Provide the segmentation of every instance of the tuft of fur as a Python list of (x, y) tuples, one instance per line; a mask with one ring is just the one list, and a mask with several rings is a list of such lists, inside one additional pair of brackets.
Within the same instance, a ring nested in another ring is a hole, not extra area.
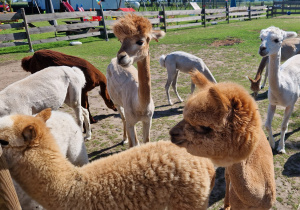
[(185, 149), (164, 141), (145, 144), (108, 157), (97, 160), (80, 168), (74, 166), (62, 156), (54, 139), (42, 118), (22, 115), (14, 115), (0, 118), (0, 122), (10, 119), (15, 123), (0, 127), (0, 138), (10, 143), (4, 149), (4, 154), (8, 161), (9, 169), (13, 177), (31, 197), (48, 209), (121, 209), (178, 209), (207, 209), (209, 194), (213, 185), (215, 174), (214, 167), (210, 160), (189, 154)]
[(122, 40), (127, 37), (132, 37), (137, 35), (141, 35), (144, 36), (148, 34), (152, 31), (152, 25), (150, 21), (146, 18), (133, 14), (129, 14), (125, 16), (120, 18), (119, 18), (117, 22), (113, 25), (113, 32), (116, 36), (118, 39)]
[(256, 102), (254, 100), (243, 87), (237, 84), (227, 82), (215, 84), (211, 82), (203, 75), (196, 71), (191, 73), (193, 80), (200, 90), (189, 98), (184, 108), (183, 114), (184, 119), (172, 128), (170, 132), (172, 142), (180, 146), (187, 148), (187, 151), (194, 155), (210, 158), (216, 165), (226, 167), (226, 194), (224, 204), (224, 209), (266, 209), (270, 209), (275, 201), (276, 195), (273, 160), (273, 154), (261, 126), (261, 119)]

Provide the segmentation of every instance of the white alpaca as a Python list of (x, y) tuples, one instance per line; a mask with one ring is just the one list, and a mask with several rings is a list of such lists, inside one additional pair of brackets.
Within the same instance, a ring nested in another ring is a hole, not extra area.
[[(250, 79), (252, 78), (248, 77), (251, 83), (250, 87), (254, 94), (254, 97), (256, 97), (259, 91), (259, 90), (264, 88), (268, 77), (268, 57), (263, 57), (261, 61), (255, 77), (255, 79)], [(300, 54), (300, 38), (288, 38), (290, 39), (283, 40), (281, 48), (281, 62), (283, 62), (295, 55)], [(260, 85), (261, 80), (262, 76), (262, 73), (265, 67), (266, 67), (265, 75), (264, 80), (261, 86)]]
[[(165, 35), (163, 31), (152, 31), (152, 25), (148, 19), (134, 15), (130, 15), (120, 18), (113, 28), (115, 34), (121, 42), (122, 44), (116, 58), (112, 60), (107, 69), (107, 88), (110, 96), (121, 116), (123, 123), (123, 141), (127, 140), (126, 131), (129, 139), (129, 146), (131, 147), (139, 144), (136, 133), (135, 126), (137, 122), (142, 121), (143, 125), (143, 142), (145, 143), (150, 141), (150, 131), (154, 109), (154, 105), (151, 94), (150, 61), (149, 46), (149, 42), (153, 39), (157, 40)], [(132, 65), (135, 61), (137, 64), (138, 70)], [(134, 37), (131, 33), (135, 34)]]
[(265, 126), (269, 134), (269, 142), (272, 148), (275, 149), (275, 142), (272, 133), (271, 123), (277, 106), (278, 105), (285, 107), (284, 118), (281, 127), (281, 136), (279, 144), (277, 150), (280, 153), (285, 153), (285, 146), (284, 142), (285, 134), (288, 128), (288, 121), (293, 111), (294, 106), (299, 96), (300, 92), (300, 55), (296, 55), (287, 60), (284, 64), (280, 66), (281, 54), (281, 46), (284, 39), (295, 37), (298, 35), (294, 32), (286, 32), (274, 26), (261, 30), (260, 37), (262, 41), (259, 50), (259, 54), (262, 56), (269, 56), (269, 89), (268, 93), (269, 103), (267, 118)]
[[(82, 134), (81, 129), (77, 124), (74, 119), (71, 115), (63, 112), (57, 111), (52, 111), (51, 117), (47, 120), (46, 125), (50, 130), (51, 134), (53, 135), (54, 139), (58, 145), (59, 149), (63, 156), (68, 158), (71, 163), (78, 166), (82, 166), (89, 162), (84, 141)], [(14, 183), (19, 200), (20, 203), (23, 210), (34, 210), (43, 209), (43, 207), (25, 193), (19, 185), (14, 180)]]
[(186, 149), (181, 148), (169, 142), (163, 142), (148, 143), (139, 147), (135, 147), (120, 153), (94, 161), (81, 167), (75, 167), (64, 158), (44, 122), (51, 114), (50, 110), (44, 110), (37, 117), (22, 115), (6, 116), (0, 119), (0, 142), (4, 148), (4, 154), (8, 163), (8, 167), (12, 176), (28, 194), (47, 209), (65, 210), (74, 209), (104, 210), (113, 209), (123, 210), (152, 209), (167, 209), (179, 210), (186, 209), (203, 210), (207, 208), (209, 194), (213, 186), (215, 173), (213, 163), (205, 158), (200, 158), (187, 153)]
[(8, 86), (0, 92), (0, 116), (2, 116), (14, 113), (27, 114), (34, 114), (46, 108), (52, 108), (53, 110), (57, 110), (64, 103), (74, 109), (77, 119), (78, 125), (82, 127), (84, 118), (84, 120), (87, 132), (86, 133), (86, 139), (91, 139), (91, 131), (88, 114), (88, 111), (81, 106), (81, 90), (85, 83), (85, 78), (83, 72), (76, 67), (57, 66), (55, 67), (50, 67), (46, 68), (42, 71), (38, 72), (27, 77)]
[[(168, 56), (163, 55), (161, 56), (159, 61), (161, 66), (167, 68), (168, 78), (165, 87), (166, 92), (168, 101), (171, 106), (173, 104), (170, 98), (169, 91), (170, 85), (172, 84), (173, 89), (176, 95), (180, 102), (182, 102), (183, 101), (179, 95), (177, 91), (177, 80), (179, 72), (180, 71), (184, 73), (189, 73), (191, 70), (196, 68), (199, 72), (203, 73), (211, 82), (217, 83), (211, 72), (201, 58), (195, 56), (191, 54), (181, 51), (176, 51), (166, 55)], [(195, 84), (191, 81), (191, 93), (193, 93), (195, 88)]]

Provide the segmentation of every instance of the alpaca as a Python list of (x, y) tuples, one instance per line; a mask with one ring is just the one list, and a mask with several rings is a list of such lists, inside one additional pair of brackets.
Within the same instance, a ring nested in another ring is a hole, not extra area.
[[(63, 156), (68, 158), (71, 163), (78, 166), (82, 166), (89, 162), (84, 141), (82, 134), (81, 129), (77, 124), (74, 119), (70, 114), (59, 111), (52, 111), (51, 117), (46, 121), (46, 125), (50, 130), (51, 134), (53, 135), (54, 139), (58, 145), (59, 149)], [(18, 197), (23, 210), (32, 210), (43, 209), (43, 207), (25, 193), (19, 185), (14, 181), (15, 188), (17, 192)]]
[(99, 93), (103, 99), (107, 107), (116, 111), (117, 111), (107, 91), (107, 83), (105, 75), (89, 62), (81, 58), (73, 56), (68, 55), (60, 52), (49, 50), (38, 50), (31, 56), (24, 57), (21, 64), (23, 69), (28, 72), (34, 73), (50, 66), (67, 66), (71, 67), (75, 66), (81, 69), (84, 74), (86, 79), (86, 83), (82, 90), (81, 101), (81, 105), (88, 110), (89, 114), (90, 123), (96, 123), (97, 121), (92, 116), (89, 109), (88, 92), (95, 88), (95, 87), (100, 86), (100, 90)]
[[(263, 89), (266, 83), (268, 76), (268, 56), (264, 56), (261, 61), (254, 80), (249, 77), (248, 78), (250, 81), (251, 85), (250, 87), (253, 92), (254, 97), (256, 98), (258, 93), (260, 89)], [(290, 39), (283, 40), (281, 50), (281, 62), (283, 62), (295, 55), (300, 54), (300, 38), (288, 38)], [(260, 88), (261, 77), (263, 70), (266, 66), (266, 70), (264, 80), (262, 85)]]
[(84, 75), (80, 69), (76, 67), (58, 66), (60, 67), (50, 67), (29, 76), (8, 86), (0, 92), (0, 116), (16, 113), (29, 114), (29, 115), (34, 114), (46, 108), (58, 109), (64, 102), (69, 106), (74, 109), (76, 116), (78, 125), (83, 126), (83, 119), (84, 119), (87, 131), (86, 134), (86, 140), (91, 139), (91, 130), (87, 110), (81, 106), (80, 97), (81, 99), (81, 90), (85, 83), (85, 79)]
[[(129, 141), (129, 147), (135, 146), (139, 144), (136, 134), (135, 125), (138, 121), (142, 121), (143, 127), (143, 142), (145, 143), (150, 141), (150, 131), (154, 109), (154, 104), (151, 95), (150, 63), (149, 46), (149, 42), (153, 39), (157, 40), (166, 34), (162, 31), (154, 31), (150, 22), (147, 18), (142, 17), (132, 14), (130, 14), (118, 20), (113, 27), (114, 35), (121, 41), (122, 45), (117, 55), (117, 58), (114, 58), (108, 66), (107, 71), (108, 91), (122, 118), (124, 131), (122, 140), (127, 141), (126, 131), (127, 132)], [(137, 63), (138, 71), (132, 64), (136, 61)]]
[(259, 49), (259, 53), (262, 57), (269, 56), (269, 88), (268, 95), (269, 103), (266, 123), (265, 124), (266, 129), (269, 135), (269, 141), (270, 145), (274, 150), (275, 146), (275, 142), (272, 133), (272, 128), (271, 126), (273, 117), (275, 113), (276, 107), (278, 105), (285, 107), (284, 118), (281, 127), (281, 136), (277, 150), (280, 153), (285, 153), (285, 144), (284, 142), (285, 134), (288, 128), (288, 121), (293, 111), (296, 102), (299, 96), (300, 92), (300, 55), (296, 55), (287, 60), (285, 63), (280, 66), (281, 54), (281, 46), (284, 39), (292, 38), (297, 36), (297, 33), (293, 32), (287, 32), (273, 26), (269, 27), (269, 28), (261, 30), (260, 37), (262, 41)]
[[(211, 81), (215, 83), (217, 83), (211, 72), (201, 58), (195, 56), (191, 54), (181, 51), (176, 51), (166, 55), (168, 56), (163, 55), (161, 56), (159, 61), (161, 66), (167, 68), (167, 70), (168, 78), (165, 86), (165, 90), (166, 92), (169, 105), (173, 105), (172, 101), (171, 101), (169, 93), (170, 85), (172, 84), (173, 89), (176, 95), (180, 102), (183, 102), (177, 91), (177, 80), (179, 72), (180, 71), (184, 73), (189, 73), (190, 70), (195, 68), (202, 73)], [(191, 93), (193, 93), (195, 88), (195, 84), (191, 81)]]
[(232, 83), (221, 83), (215, 84), (211, 82), (203, 75), (198, 72), (194, 72), (192, 76), (193, 81), (201, 90), (190, 97), (185, 105), (183, 113), (183, 120), (176, 125), (170, 130), (171, 140), (174, 144), (184, 147), (193, 155), (210, 158), (215, 165), (225, 167), (226, 189), (224, 204), (224, 209), (270, 209), (274, 203), (276, 198), (276, 192), (273, 161), (273, 155), (265, 135), (261, 126), (261, 120), (257, 105), (254, 100), (242, 86)]
[(214, 183), (215, 171), (212, 162), (208, 159), (191, 155), (186, 150), (166, 141), (145, 144), (105, 158), (94, 161), (81, 167), (75, 167), (63, 157), (54, 139), (45, 125), (44, 121), (48, 119), (52, 112), (48, 109), (41, 112), (37, 117), (22, 115), (14, 115), (6, 116), (0, 119), (0, 142), (4, 148), (4, 154), (9, 163), (8, 167), (13, 177), (28, 194), (47, 209), (99, 209), (129, 209), (133, 210), (140, 209), (203, 209), (207, 208), (209, 195)]

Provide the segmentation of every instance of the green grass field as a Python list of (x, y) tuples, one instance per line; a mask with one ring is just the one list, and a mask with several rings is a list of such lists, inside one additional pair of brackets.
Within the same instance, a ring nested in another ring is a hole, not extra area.
[[(269, 19), (263, 18), (250, 21), (239, 21), (228, 23), (219, 23), (216, 25), (209, 25), (206, 27), (187, 28), (176, 30), (171, 30), (167, 32), (166, 36), (157, 43), (153, 41), (150, 45), (152, 83), (153, 93), (153, 98), (158, 111), (167, 104), (164, 87), (166, 79), (166, 70), (161, 68), (158, 61), (161, 54), (167, 54), (179, 50), (194, 54), (202, 58), (212, 72), (218, 82), (232, 81), (239, 84), (246, 88), (251, 94), (250, 84), (246, 76), (254, 77), (261, 58), (258, 54), (260, 42), (259, 34), (260, 30), (273, 25), (285, 30), (300, 33), (299, 20), (300, 22), (300, 16), (288, 16)], [(288, 137), (286, 144), (286, 148), (287, 154), (281, 155), (274, 155), (274, 161), (277, 189), (277, 201), (273, 209), (280, 209), (285, 210), (290, 209), (299, 210), (300, 198), (300, 120), (299, 116), (300, 112), (299, 101), (289, 122)], [(105, 74), (106, 68), (112, 58), (115, 57), (120, 45), (119, 41), (115, 37), (111, 36), (108, 41), (96, 37), (78, 40), (84, 44), (77, 46), (70, 46), (68, 41), (57, 42), (48, 44), (34, 45), (34, 49), (49, 49), (80, 57), (89, 61), (93, 64)], [(177, 123), (182, 117), (182, 113), (179, 112), (175, 118), (176, 109), (174, 109), (174, 114), (170, 117), (162, 117), (153, 120), (152, 130), (156, 130), (152, 140), (164, 140), (168, 139), (168, 130), (160, 132), (158, 131), (163, 128), (168, 129)], [(33, 54), (28, 52), (28, 46), (11, 48), (0, 48), (0, 63), (5, 62), (13, 62), (18, 61), (24, 57)], [(110, 140), (117, 138), (120, 140), (120, 136), (105, 132), (106, 129), (112, 129), (116, 125), (103, 124), (103, 130), (97, 131), (95, 135), (100, 135), (99, 139), (87, 143), (88, 150), (92, 151), (96, 144), (99, 148), (110, 146), (103, 139)], [(182, 98), (187, 98), (190, 92), (190, 79), (188, 75), (180, 74), (178, 84), (178, 91)], [(273, 131), (276, 141), (280, 139), (280, 126), (282, 121), (284, 109), (278, 107), (273, 122)], [(257, 101), (263, 122), (265, 121), (267, 112), (268, 100), (265, 96), (261, 99)], [(223, 202), (222, 197), (219, 201), (211, 205), (209, 209), (218, 209), (222, 207)], [(289, 168), (290, 165), (295, 166), (296, 175), (292, 176), (285, 173)], [(226, 46), (221, 44), (234, 39), (235, 44)], [(171, 89), (171, 96), (173, 101), (177, 101)], [(176, 104), (173, 108), (185, 105)], [(266, 88), (260, 92), (265, 94)], [(172, 107), (167, 107), (163, 109), (169, 109)]]

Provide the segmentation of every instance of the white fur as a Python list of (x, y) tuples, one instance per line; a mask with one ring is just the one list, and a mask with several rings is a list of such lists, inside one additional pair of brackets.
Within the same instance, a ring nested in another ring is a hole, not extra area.
[(86, 135), (87, 140), (91, 138), (91, 132), (88, 114), (88, 111), (81, 106), (81, 90), (84, 86), (86, 81), (83, 72), (77, 67), (58, 66), (56, 67), (49, 67), (42, 70), (10, 85), (0, 92), (0, 116), (16, 113), (23, 114), (34, 114), (46, 108), (51, 108), (56, 111), (64, 102), (72, 108), (73, 108), (76, 114), (78, 124), (82, 127), (84, 119), (87, 130)]
[[(170, 98), (169, 93), (169, 89), (171, 84), (176, 95), (180, 102), (182, 102), (183, 101), (179, 95), (177, 91), (177, 80), (179, 72), (180, 71), (184, 73), (188, 73), (195, 68), (200, 72), (204, 74), (211, 82), (217, 83), (211, 72), (201, 58), (199, 58), (191, 54), (181, 51), (176, 51), (166, 55), (168, 56), (163, 55), (161, 56), (159, 61), (161, 66), (167, 68), (168, 77), (167, 82), (165, 86), (165, 89), (167, 96), (168, 101), (171, 106), (173, 104)], [(196, 85), (191, 82), (191, 93), (193, 93)]]
[[(49, 127), (52, 135), (53, 135), (54, 139), (58, 145), (60, 150), (64, 157), (67, 157), (70, 162), (75, 165), (79, 166), (83, 166), (89, 162), (84, 141), (82, 134), (81, 129), (77, 124), (74, 119), (71, 115), (60, 111), (52, 111), (51, 116), (46, 123), (47, 127)], [(26, 193), (22, 189), (18, 184), (14, 181), (15, 188), (18, 196), (19, 201), (23, 210), (37, 210), (44, 208), (34, 200)], [(12, 126), (13, 122), (9, 117), (4, 117), (7, 118), (4, 122), (11, 122), (10, 125), (6, 126), (5, 127)], [(0, 127), (4, 127), (1, 124), (0, 120)]]
[(262, 30), (260, 35), (262, 42), (260, 46), (259, 53), (262, 56), (269, 56), (269, 89), (268, 93), (269, 103), (267, 118), (265, 126), (269, 134), (269, 142), (272, 148), (276, 147), (275, 146), (275, 142), (272, 134), (272, 130), (271, 125), (273, 117), (275, 113), (276, 107), (278, 105), (286, 107), (283, 121), (281, 127), (281, 136), (279, 144), (277, 150), (281, 153), (285, 153), (285, 144), (284, 142), (285, 134), (288, 128), (288, 121), (292, 113), (295, 104), (299, 96), (300, 92), (300, 55), (296, 55), (287, 60), (284, 64), (280, 66), (281, 54), (281, 48), (283, 40), (289, 38), (295, 37), (298, 35), (294, 32), (286, 32), (276, 27), (272, 27)]

